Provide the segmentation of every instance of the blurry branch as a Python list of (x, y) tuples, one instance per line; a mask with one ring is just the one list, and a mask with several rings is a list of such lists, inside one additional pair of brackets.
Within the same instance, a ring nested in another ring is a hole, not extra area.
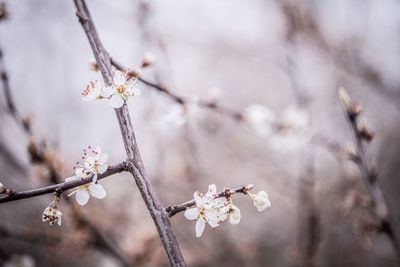
[[(23, 199), (30, 198), (46, 194), (52, 193), (56, 193), (60, 194), (65, 191), (73, 188), (92, 182), (92, 176), (90, 176), (81, 180), (66, 182), (48, 186), (30, 190), (17, 192), (13, 192), (9, 195), (0, 199), (0, 203), (3, 203)], [(109, 167), (107, 171), (102, 174), (98, 175), (98, 180), (105, 178), (109, 176), (126, 170), (126, 163), (125, 162)]]
[[(139, 81), (156, 90), (163, 93), (169, 97), (174, 101), (179, 104), (184, 105), (189, 102), (189, 100), (174, 93), (169, 90), (166, 86), (157, 84), (149, 81), (141, 77), (136, 75), (132, 71), (128, 71), (128, 75), (131, 77), (136, 77)], [(235, 120), (241, 121), (243, 119), (243, 115), (239, 112), (221, 106), (214, 101), (198, 100), (197, 104), (202, 107), (207, 108), (223, 115), (230, 117)], [(122, 71), (127, 71), (127, 68), (123, 66), (118, 62), (115, 59), (111, 58), (111, 64), (119, 70)]]
[(51, 234), (47, 231), (32, 231), (32, 229), (20, 229), (22, 230), (9, 229), (3, 226), (0, 226), (0, 238), (2, 239), (9, 238), (26, 242), (38, 244), (38, 243), (51, 244), (57, 243), (61, 241), (61, 239), (60, 235), (56, 234)]
[[(253, 185), (249, 185), (247, 186), (243, 186), (232, 189), (226, 188), (220, 192), (215, 195), (214, 198), (224, 197), (228, 198), (237, 193), (247, 194), (248, 191), (252, 189)], [(184, 211), (188, 208), (192, 206), (196, 205), (196, 203), (194, 199), (191, 200), (177, 205), (170, 206), (166, 208), (167, 213), (168, 211), (169, 217), (171, 217), (180, 212)]]
[[(155, 224), (167, 255), (172, 266), (186, 266), (185, 262), (174, 234), (169, 219), (168, 214), (160, 203), (147, 175), (146, 171), (142, 162), (132, 126), (128, 108), (126, 102), (120, 109), (114, 109), (119, 123), (122, 136), (126, 152), (128, 157), (127, 162), (127, 168), (133, 176), (144, 201), (150, 213)], [(87, 36), (95, 57), (98, 66), (101, 71), (104, 81), (108, 85), (112, 84), (113, 74), (110, 57), (102, 45), (84, 0), (74, 0), (75, 5), (77, 10), (76, 14)]]
[(360, 114), (362, 109), (360, 105), (354, 101), (353, 102), (343, 87), (339, 91), (339, 97), (343, 105), (345, 111), (346, 117), (352, 131), (355, 144), (354, 152), (349, 153), (351, 158), (357, 165), (360, 171), (362, 179), (372, 199), (372, 205), (380, 223), (380, 229), (383, 233), (387, 234), (391, 242), (396, 253), (400, 258), (400, 238), (398, 230), (395, 226), (382, 191), (378, 183), (378, 177), (376, 167), (373, 162), (368, 163), (366, 154), (363, 142), (370, 142), (372, 139), (374, 134), (368, 129), (366, 127), (363, 121), (358, 119), (358, 115)]
[(349, 40), (336, 45), (330, 43), (319, 26), (320, 24), (314, 13), (312, 1), (300, 1), (278, 0), (276, 1), (281, 8), (283, 14), (286, 18), (288, 30), (286, 36), (287, 40), (293, 40), (298, 34), (302, 34), (311, 40), (323, 51), (330, 56), (338, 68), (347, 71), (345, 72), (359, 77), (371, 84), (371, 88), (384, 96), (398, 106), (400, 103), (400, 86), (391, 86), (386, 83), (382, 74), (379, 69), (370, 64), (363, 59), (360, 52), (354, 44), (354, 40)]

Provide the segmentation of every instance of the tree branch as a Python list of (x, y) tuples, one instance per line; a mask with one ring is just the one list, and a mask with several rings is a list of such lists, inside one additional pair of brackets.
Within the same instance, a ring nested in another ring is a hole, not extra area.
[[(251, 188), (250, 186), (243, 186), (232, 189), (226, 188), (218, 193), (216, 194), (214, 198), (225, 197), (229, 198), (231, 196), (237, 193), (247, 194), (248, 190), (252, 189)], [(184, 211), (188, 208), (192, 206), (196, 205), (195, 201), (193, 198), (192, 200), (179, 204), (167, 207), (166, 210), (168, 213), (170, 218), (171, 217), (180, 212)]]
[[(67, 182), (66, 182), (48, 186), (35, 189), (28, 190), (26, 191), (14, 192), (6, 197), (0, 198), (0, 203), (3, 203), (23, 199), (30, 198), (46, 194), (57, 192), (61, 193), (61, 192), (83, 185), (92, 182), (92, 176), (80, 180)], [(102, 179), (114, 174), (119, 173), (127, 169), (125, 162), (109, 167), (107, 171), (102, 174), (98, 175), (98, 180)]]
[[(239, 120), (239, 121), (243, 119), (243, 115), (239, 112), (233, 110), (219, 105), (213, 101), (209, 101), (201, 100), (196, 103), (202, 107), (207, 108), (223, 115), (230, 117), (235, 120)], [(156, 90), (163, 93), (169, 97), (174, 101), (179, 104), (184, 105), (189, 102), (186, 98), (180, 96), (172, 92), (165, 86), (156, 84), (145, 79), (141, 77), (136, 77), (139, 81)], [(115, 67), (121, 71), (127, 71), (127, 69), (113, 58), (111, 58), (111, 64)], [(128, 73), (130, 76), (129, 72)]]
[[(145, 169), (142, 162), (135, 138), (134, 131), (131, 122), (126, 102), (120, 109), (116, 109), (115, 111), (119, 124), (126, 152), (128, 157), (127, 164), (127, 168), (133, 176), (144, 201), (153, 219), (170, 262), (172, 266), (186, 266), (178, 244), (171, 227), (168, 214), (161, 205), (147, 176)], [(98, 66), (101, 71), (104, 81), (109, 86), (112, 82), (113, 72), (111, 68), (111, 60), (101, 43), (84, 0), (73, 0), (77, 9), (77, 15), (81, 24), (85, 31), (97, 62)]]
[(352, 159), (357, 165), (360, 171), (362, 179), (372, 199), (373, 206), (380, 221), (381, 227), (381, 231), (388, 235), (394, 249), (398, 256), (400, 257), (400, 237), (398, 231), (394, 226), (394, 223), (389, 211), (387, 204), (382, 191), (377, 181), (377, 174), (375, 170), (371, 170), (368, 165), (367, 161), (367, 157), (364, 149), (363, 142), (363, 136), (357, 124), (357, 114), (345, 109), (346, 111), (346, 117), (352, 131), (355, 143), (356, 149), (356, 156)]

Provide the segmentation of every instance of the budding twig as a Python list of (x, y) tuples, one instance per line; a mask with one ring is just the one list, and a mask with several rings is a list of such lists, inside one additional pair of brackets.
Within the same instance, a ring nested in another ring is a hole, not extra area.
[[(91, 176), (81, 180), (66, 182), (48, 186), (35, 189), (28, 190), (26, 191), (14, 192), (7, 196), (0, 199), (0, 203), (3, 203), (23, 199), (30, 198), (42, 195), (51, 193), (55, 193), (59, 194), (62, 192), (91, 182), (93, 177)], [(98, 174), (98, 180), (105, 178), (114, 174), (119, 173), (126, 170), (126, 163), (122, 161), (122, 163), (109, 167), (107, 171), (102, 174)]]
[(395, 227), (382, 191), (377, 180), (377, 174), (375, 170), (368, 167), (367, 156), (364, 147), (363, 141), (369, 142), (371, 139), (365, 139), (365, 134), (361, 133), (364, 129), (358, 127), (358, 116), (362, 108), (348, 97), (343, 98), (344, 87), (340, 92), (340, 99), (344, 107), (349, 124), (352, 131), (355, 144), (355, 154), (352, 159), (357, 165), (360, 171), (364, 183), (372, 199), (376, 214), (380, 221), (381, 227), (381, 231), (387, 234), (392, 243), (394, 249), (400, 258), (400, 237), (398, 231)]
[[(247, 186), (243, 186), (232, 189), (226, 188), (218, 193), (216, 194), (214, 198), (224, 197), (228, 198), (233, 195), (237, 193), (247, 194), (247, 192), (253, 188), (253, 185), (249, 185)], [(168, 213), (170, 218), (171, 217), (180, 212), (184, 211), (188, 208), (197, 204), (193, 198), (192, 200), (179, 204), (167, 207), (166, 210)]]

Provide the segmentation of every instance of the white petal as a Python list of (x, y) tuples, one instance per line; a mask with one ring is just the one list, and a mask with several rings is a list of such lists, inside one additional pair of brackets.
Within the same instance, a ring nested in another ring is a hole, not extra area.
[(98, 164), (102, 165), (106, 163), (108, 159), (108, 155), (109, 154), (105, 153), (101, 155), (98, 161)]
[(102, 185), (98, 184), (92, 184), (89, 186), (89, 190), (92, 196), (97, 198), (102, 199), (106, 197), (106, 192), (103, 187)]
[(98, 182), (97, 181), (98, 175), (96, 174), (98, 173), (94, 173), (94, 174), (92, 178), (92, 183)]
[(114, 92), (114, 88), (112, 87), (106, 87), (104, 88), (103, 88), (101, 92), (101, 96), (107, 98), (111, 96)]
[(93, 167), (95, 160), (95, 158), (93, 157), (88, 157), (85, 162), (85, 167), (90, 168), (88, 167)]
[(122, 107), (123, 103), (124, 105), (124, 100), (122, 96), (120, 95), (114, 95), (111, 97), (110, 104), (113, 108), (118, 108)]
[(116, 70), (114, 74), (113, 81), (115, 82), (113, 83), (119, 86), (120, 85), (124, 85), (126, 81), (125, 75), (122, 72), (118, 70)]
[(193, 196), (194, 196), (194, 200), (195, 200), (197, 206), (201, 206), (203, 203), (202, 199), (199, 195), (199, 192), (195, 192)]
[(100, 174), (104, 173), (108, 168), (108, 164), (104, 164), (99, 166), (98, 165), (98, 170)]
[(85, 169), (83, 168), (77, 168), (76, 167), (75, 174), (77, 178), (78, 180), (78, 178), (82, 178), (86, 176)]
[(199, 211), (197, 207), (193, 208), (190, 208), (185, 210), (184, 215), (188, 220), (193, 220), (197, 219), (199, 215)]
[(208, 190), (207, 194), (215, 195), (217, 192), (217, 186), (216, 188), (215, 184), (211, 184), (208, 186)]
[(196, 237), (200, 237), (202, 234), (204, 230), (205, 226), (205, 222), (201, 217), (198, 221), (197, 219), (195, 230), (196, 230)]
[(209, 225), (214, 229), (219, 226), (219, 224), (217, 220), (209, 219), (211, 220), (208, 220)]
[(83, 206), (88, 202), (89, 198), (90, 197), (88, 192), (86, 191), (88, 190), (79, 189), (78, 191), (77, 189), (76, 196), (76, 200), (79, 205)]
[(102, 151), (100, 146), (97, 146), (95, 149), (95, 157), (94, 155), (95, 160), (98, 160), (100, 158), (101, 154)]

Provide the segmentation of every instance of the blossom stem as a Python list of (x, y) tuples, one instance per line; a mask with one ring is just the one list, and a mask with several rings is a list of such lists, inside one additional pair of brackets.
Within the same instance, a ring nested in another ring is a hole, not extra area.
[[(251, 184), (247, 186), (242, 186), (232, 189), (226, 188), (218, 193), (216, 194), (214, 198), (224, 197), (228, 198), (233, 195), (237, 193), (247, 194), (248, 191), (252, 189), (252, 188)], [(167, 213), (168, 211), (169, 217), (171, 217), (180, 212), (184, 211), (188, 208), (196, 205), (196, 203), (194, 199), (191, 200), (177, 205), (170, 206), (166, 208)]]
[[(92, 182), (92, 176), (80, 180), (73, 181), (61, 183), (39, 188), (23, 191), (18, 192), (14, 192), (6, 197), (0, 198), (0, 203), (10, 202), (22, 199), (30, 198), (46, 194), (53, 193), (60, 194), (65, 191), (73, 188)], [(105, 178), (114, 174), (119, 173), (126, 170), (126, 163), (122, 161), (122, 163), (115, 165), (109, 167), (107, 171), (102, 174), (98, 175), (98, 180)]]

